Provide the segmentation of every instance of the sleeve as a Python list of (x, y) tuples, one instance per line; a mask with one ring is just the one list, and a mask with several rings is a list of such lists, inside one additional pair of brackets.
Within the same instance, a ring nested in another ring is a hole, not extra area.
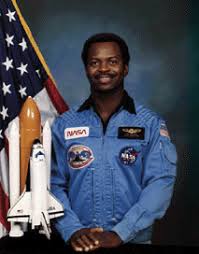
[(125, 215), (122, 220), (112, 228), (112, 231), (116, 232), (125, 243), (135, 238), (138, 233), (148, 227), (152, 225), (156, 219), (162, 218), (166, 211), (170, 203), (172, 197), (173, 191), (176, 175), (176, 171), (177, 155), (175, 147), (171, 142), (165, 122), (163, 120), (159, 120), (156, 124), (152, 126), (153, 131), (151, 140), (145, 152), (143, 160), (144, 172), (143, 176), (142, 191), (137, 203), (135, 203)]
[(51, 177), (51, 191), (58, 199), (62, 204), (64, 208), (64, 216), (55, 219), (54, 223), (55, 227), (58, 231), (63, 239), (66, 241), (68, 241), (73, 233), (80, 229), (84, 227), (77, 216), (71, 208), (67, 192), (67, 188), (69, 179), (69, 175), (66, 157), (65, 149), (63, 143), (64, 143), (62, 135), (60, 135), (60, 129), (53, 123), (52, 130), (53, 152), (52, 158)]

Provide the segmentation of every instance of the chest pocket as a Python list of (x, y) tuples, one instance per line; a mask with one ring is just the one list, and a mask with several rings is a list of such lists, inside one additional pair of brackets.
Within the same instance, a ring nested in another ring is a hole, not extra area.
[(129, 124), (125, 126), (112, 126), (112, 128), (108, 130), (107, 136), (108, 136), (113, 139), (113, 142), (115, 142), (114, 147), (112, 145), (112, 150), (115, 151), (115, 154), (123, 165), (133, 165), (139, 157), (143, 154), (144, 147), (146, 146), (148, 137), (148, 133), (147, 128), (144, 127), (146, 126), (140, 126), (136, 124), (130, 125)]
[(132, 140), (123, 140), (121, 146), (119, 154), (119, 158), (120, 162), (124, 165), (132, 166), (132, 165), (136, 164), (137, 160), (141, 160), (142, 157), (144, 152), (145, 144), (146, 143), (138, 141)]

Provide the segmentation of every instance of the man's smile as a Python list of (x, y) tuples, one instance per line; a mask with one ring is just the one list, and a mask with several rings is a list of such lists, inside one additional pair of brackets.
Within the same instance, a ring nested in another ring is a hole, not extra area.
[(95, 79), (101, 83), (108, 83), (117, 75), (115, 74), (97, 74), (96, 76), (95, 74)]

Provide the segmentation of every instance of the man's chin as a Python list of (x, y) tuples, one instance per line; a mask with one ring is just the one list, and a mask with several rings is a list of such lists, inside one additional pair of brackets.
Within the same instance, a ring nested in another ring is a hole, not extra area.
[(98, 94), (104, 96), (102, 95), (106, 96), (115, 94), (117, 91), (121, 90), (121, 86), (116, 86), (118, 87), (113, 86), (109, 87), (108, 86), (106, 87), (102, 86), (104, 87), (95, 87), (93, 90), (93, 87), (91, 91)]
[(99, 86), (95, 86), (93, 90), (99, 93), (110, 93), (114, 91), (115, 89), (116, 88), (108, 85), (101, 85)]

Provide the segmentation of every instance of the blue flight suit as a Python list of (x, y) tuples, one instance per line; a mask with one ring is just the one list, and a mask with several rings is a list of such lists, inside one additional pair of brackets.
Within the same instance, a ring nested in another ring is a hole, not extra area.
[(170, 203), (176, 176), (176, 165), (177, 159), (176, 150), (170, 139), (165, 123), (157, 114), (134, 102), (132, 98), (125, 92), (123, 100), (120, 106), (110, 118), (107, 124), (103, 125), (102, 121), (96, 111), (90, 96), (81, 107), (71, 109), (60, 116), (54, 122), (52, 128), (53, 145), (55, 153), (51, 175), (51, 187), (54, 194), (64, 206), (65, 216), (56, 219), (55, 226), (65, 241), (69, 240), (72, 234), (79, 229), (87, 227), (102, 227), (107, 230), (116, 232), (124, 242), (142, 243), (151, 240), (152, 232), (152, 226), (155, 220), (163, 217)]

